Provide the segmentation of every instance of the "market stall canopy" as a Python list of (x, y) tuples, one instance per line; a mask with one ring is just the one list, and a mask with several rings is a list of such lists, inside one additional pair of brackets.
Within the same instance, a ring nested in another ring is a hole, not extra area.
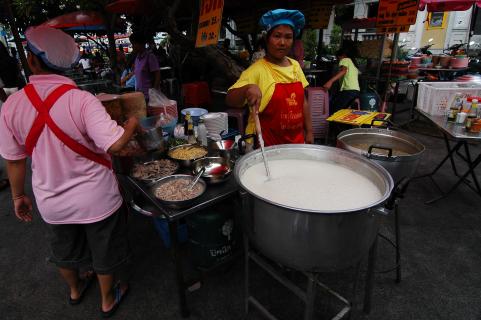
[(118, 13), (130, 15), (141, 15), (151, 13), (153, 14), (153, 9), (152, 0), (117, 0), (105, 6), (106, 10), (112, 13)]
[(467, 10), (476, 4), (479, 7), (481, 7), (481, 1), (465, 0), (420, 0), (419, 5), (419, 10), (423, 10), (427, 7), (427, 11), (432, 12), (457, 11), (463, 11)]
[(43, 25), (59, 29), (63, 29), (73, 31), (84, 31), (105, 30), (105, 22), (103, 18), (100, 13), (93, 11), (77, 11), (58, 16), (47, 21), (42, 24)]

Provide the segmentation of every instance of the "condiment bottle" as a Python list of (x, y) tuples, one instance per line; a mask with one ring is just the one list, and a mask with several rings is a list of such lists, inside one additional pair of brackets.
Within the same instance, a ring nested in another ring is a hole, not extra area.
[(184, 132), (185, 136), (188, 136), (188, 126), (190, 120), (191, 122), (191, 115), (189, 111), (187, 111), (184, 119)]
[(457, 115), (462, 107), (462, 105), (461, 94), (457, 93), (450, 107), (450, 109), (448, 115), (448, 121), (455, 122), (456, 120)]
[(192, 144), (195, 143), (196, 143), (196, 141), (194, 133), (194, 128), (193, 121), (189, 113), (189, 116), (187, 124), (187, 129), (188, 143)]
[(198, 129), (198, 134), (197, 138), (199, 142), (202, 146), (207, 146), (207, 130), (204, 122), (201, 118), (201, 120), (199, 120)]
[(473, 122), (477, 117), (478, 104), (478, 100), (477, 99), (473, 99), (471, 104), (471, 108), (468, 114), (467, 120), (465, 125), (467, 130), (470, 130), (471, 126)]

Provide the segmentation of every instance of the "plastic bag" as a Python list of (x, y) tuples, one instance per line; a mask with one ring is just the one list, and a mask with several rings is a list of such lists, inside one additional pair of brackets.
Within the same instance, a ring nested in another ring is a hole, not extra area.
[(161, 91), (154, 88), (150, 88), (149, 91), (149, 106), (153, 106), (155, 107), (162, 106), (166, 106), (171, 104), (171, 100), (164, 95)]

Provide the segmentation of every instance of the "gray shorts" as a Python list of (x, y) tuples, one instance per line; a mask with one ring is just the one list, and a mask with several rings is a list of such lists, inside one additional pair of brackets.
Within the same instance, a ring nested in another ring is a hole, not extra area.
[(54, 263), (59, 267), (68, 269), (91, 268), (98, 274), (112, 274), (120, 267), (129, 261), (131, 253), (127, 236), (127, 229), (128, 209), (124, 203), (116, 212), (104, 220), (89, 224), (60, 224), (58, 225), (48, 224), (50, 231), (50, 243), (52, 254), (50, 261)]

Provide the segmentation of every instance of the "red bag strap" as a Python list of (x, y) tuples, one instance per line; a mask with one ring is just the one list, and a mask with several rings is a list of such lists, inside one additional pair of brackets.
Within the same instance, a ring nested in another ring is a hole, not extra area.
[(112, 168), (111, 162), (99, 154), (95, 153), (66, 134), (57, 125), (50, 116), (49, 112), (52, 107), (63, 94), (77, 87), (65, 84), (57, 87), (43, 102), (32, 84), (28, 84), (24, 89), (26, 94), (30, 101), (38, 112), (38, 115), (34, 122), (26, 139), (26, 151), (31, 155), (46, 124), (57, 138), (73, 151), (82, 156), (90, 160), (105, 166), (110, 169)]

